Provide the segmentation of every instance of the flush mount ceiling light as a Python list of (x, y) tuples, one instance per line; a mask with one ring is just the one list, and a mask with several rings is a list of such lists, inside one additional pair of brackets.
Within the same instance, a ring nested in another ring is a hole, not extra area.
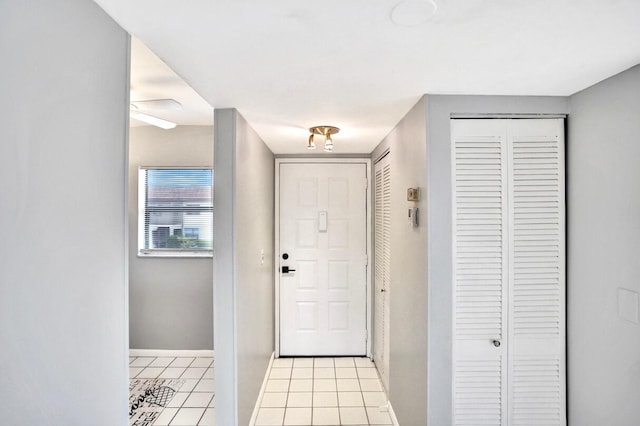
[(143, 113), (139, 112), (132, 108), (130, 110), (130, 117), (139, 121), (167, 130), (172, 129), (176, 127), (176, 123), (153, 116)]
[(130, 117), (139, 121), (167, 130), (172, 129), (176, 127), (176, 123), (142, 112), (140, 110), (161, 112), (166, 111), (178, 111), (182, 109), (182, 105), (178, 102), (172, 99), (154, 99), (150, 100), (131, 101), (130, 105)]
[(167, 98), (161, 99), (137, 100), (131, 101), (131, 103), (136, 109), (154, 111), (178, 111), (182, 110), (182, 104), (177, 101), (173, 99)]
[(314, 135), (319, 135), (324, 137), (324, 151), (328, 152), (332, 152), (334, 146), (333, 141), (331, 135), (338, 133), (340, 130), (339, 128), (332, 126), (328, 126), (314, 126), (309, 129), (310, 135), (308, 141), (307, 149), (317, 149), (314, 140)]

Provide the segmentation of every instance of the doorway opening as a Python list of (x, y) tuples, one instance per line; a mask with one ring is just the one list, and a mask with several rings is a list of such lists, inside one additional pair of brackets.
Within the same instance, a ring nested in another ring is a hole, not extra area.
[(370, 203), (369, 189), (370, 163), (369, 159), (278, 159), (276, 163), (276, 266), (276, 356), (370, 356), (371, 293), (369, 259), (371, 238)]
[(129, 285), (129, 411), (130, 425), (154, 423), (213, 424), (215, 405), (214, 377), (212, 219), (213, 110), (203, 99), (139, 40), (131, 38), (131, 115), (129, 135), (128, 179)]

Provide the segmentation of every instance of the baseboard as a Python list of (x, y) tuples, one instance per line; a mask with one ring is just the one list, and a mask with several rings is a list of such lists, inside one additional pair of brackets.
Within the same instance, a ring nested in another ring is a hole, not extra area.
[(390, 416), (392, 423), (395, 426), (399, 426), (399, 423), (396, 416), (391, 404), (389, 400), (387, 403), (389, 416)]
[(275, 351), (271, 356), (269, 363), (258, 397), (257, 397), (253, 412), (249, 422), (249, 426), (254, 426), (257, 418), (259, 409), (261, 404), (261, 401), (265, 391), (268, 379), (274, 360), (275, 356)]
[(176, 350), (154, 349), (129, 349), (129, 356), (136, 357), (214, 357), (214, 350)]

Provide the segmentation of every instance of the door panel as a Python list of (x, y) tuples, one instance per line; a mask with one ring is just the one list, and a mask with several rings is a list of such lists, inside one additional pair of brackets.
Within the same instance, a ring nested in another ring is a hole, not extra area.
[(502, 345), (506, 331), (506, 311), (508, 266), (506, 248), (508, 243), (505, 228), (507, 209), (506, 130), (500, 120), (456, 120), (452, 126), (454, 201), (454, 304), (454, 425), (506, 425), (507, 414), (505, 405), (507, 365), (506, 356), (506, 345)]
[(509, 131), (511, 141), (509, 157), (511, 174), (509, 212), (513, 242), (510, 247), (511, 270), (509, 291), (510, 345), (509, 372), (511, 385), (509, 389), (510, 425), (528, 425), (532, 424), (563, 425), (565, 417), (565, 272), (564, 179), (563, 120), (510, 120)]
[[(280, 354), (285, 356), (366, 355), (366, 318), (367, 218), (366, 164), (324, 163), (280, 163), (279, 176), (279, 202), (280, 222), (279, 231), (280, 265), (290, 267), (293, 272), (280, 274)], [(288, 259), (282, 259), (286, 252)]]
[(375, 165), (375, 248), (374, 323), (374, 344), (373, 358), (385, 388), (389, 390), (389, 338), (390, 314), (389, 309), (391, 252), (390, 239), (391, 217), (391, 178), (390, 153), (389, 153)]

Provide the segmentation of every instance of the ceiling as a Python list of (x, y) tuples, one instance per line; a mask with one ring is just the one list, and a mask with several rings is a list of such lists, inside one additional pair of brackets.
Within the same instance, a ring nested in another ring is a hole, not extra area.
[[(137, 104), (143, 106), (140, 111), (181, 125), (213, 125), (213, 109), (205, 100), (166, 64), (161, 60), (137, 38), (132, 37), (131, 46), (131, 81), (130, 100), (135, 106), (137, 101), (143, 101), (161, 99), (174, 99), (182, 105), (181, 109), (153, 108), (149, 109), (149, 103)], [(146, 124), (132, 118), (130, 122), (132, 127), (145, 126)]]
[[(215, 108), (236, 107), (275, 153), (304, 153), (309, 126), (329, 124), (342, 128), (335, 138), (335, 153), (369, 153), (423, 94), (570, 95), (640, 62), (640, 0), (434, 0), (438, 10), (430, 19), (420, 11), (432, 8), (431, 0), (326, 0), (319, 2), (292, 0), (189, 0), (94, 0), (126, 30), (140, 39)], [(162, 96), (163, 78), (158, 79), (157, 95), (142, 92), (140, 96)]]

